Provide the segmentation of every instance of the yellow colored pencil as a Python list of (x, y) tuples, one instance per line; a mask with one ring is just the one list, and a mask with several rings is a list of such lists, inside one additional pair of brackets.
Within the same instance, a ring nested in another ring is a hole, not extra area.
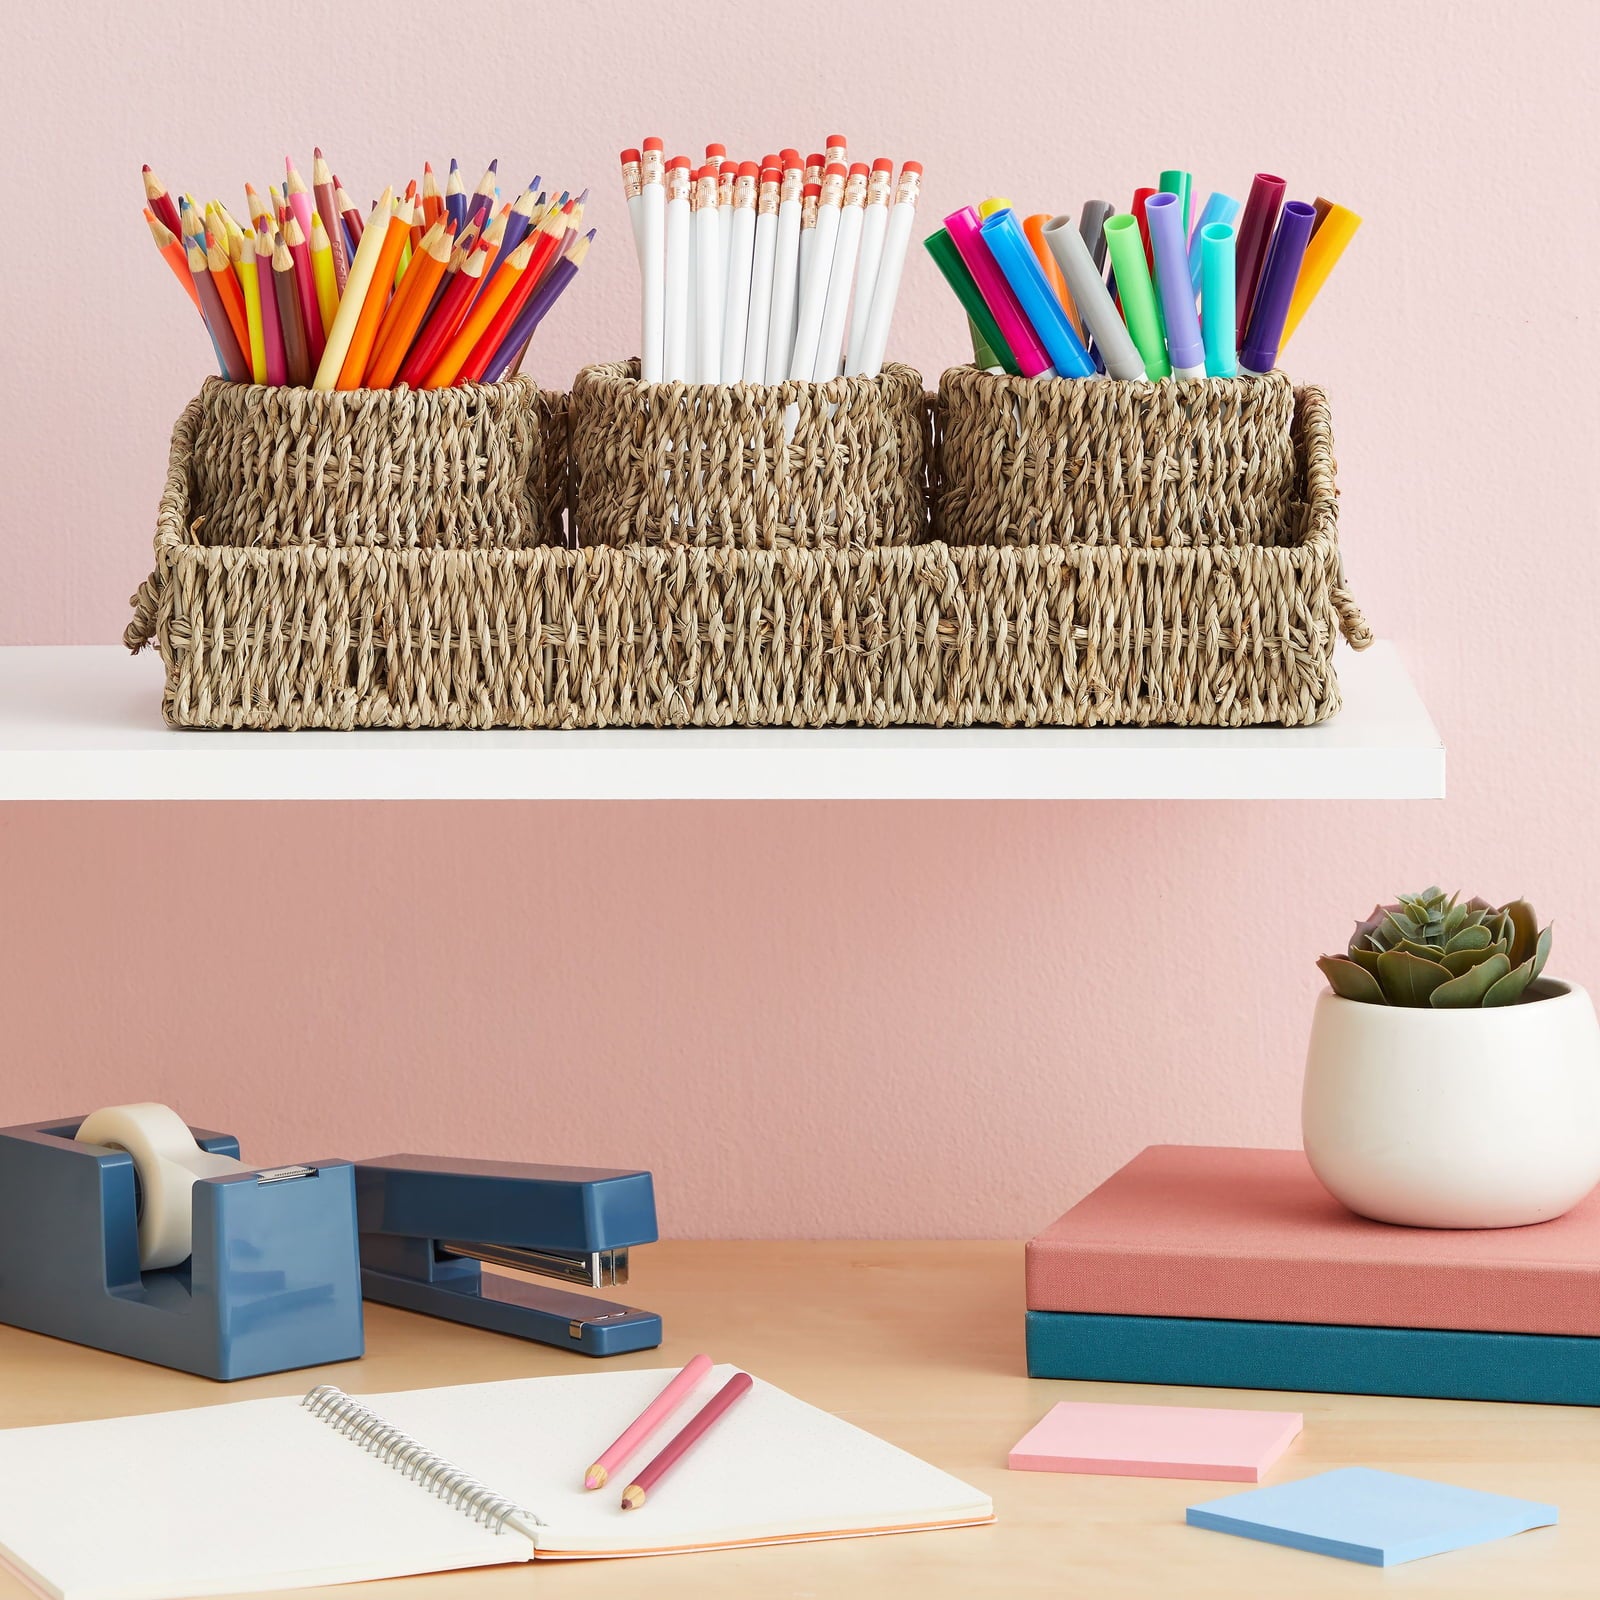
[[(259, 273), (256, 269), (253, 240), (247, 257), (241, 255), (242, 244), (234, 244), (230, 239), (230, 258), (235, 268), (244, 299), (249, 347), (249, 358), (253, 380), (256, 384), (265, 384), (267, 380), (267, 361), (260, 293)], [(248, 266), (248, 270), (241, 270), (241, 264)]]
[(379, 315), (386, 297), (386, 286), (374, 284), (374, 274), (388, 234), (387, 224), (394, 207), (394, 193), (391, 185), (385, 189), (369, 218), (351, 264), (342, 298), (312, 385), (317, 390), (330, 391), (336, 388), (370, 289), (380, 295)]
[(336, 279), (336, 265), (331, 241), (318, 213), (313, 211), (310, 255), (319, 313), (325, 340), (331, 329), (338, 310), (339, 298)]

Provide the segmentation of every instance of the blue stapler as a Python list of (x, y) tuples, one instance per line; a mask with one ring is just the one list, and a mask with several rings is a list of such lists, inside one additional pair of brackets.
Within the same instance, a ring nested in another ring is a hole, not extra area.
[(364, 1351), (352, 1167), (347, 1161), (321, 1161), (275, 1169), (236, 1166), (240, 1144), (230, 1135), (190, 1127), (161, 1106), (117, 1109), (164, 1114), (191, 1161), (168, 1219), (176, 1219), (178, 1243), (165, 1239), (166, 1255), (155, 1254), (146, 1237), (157, 1199), (150, 1167), (127, 1148), (78, 1140), (85, 1117), (72, 1117), (0, 1129), (0, 1322), (224, 1381), (356, 1358)]
[(595, 1356), (655, 1348), (663, 1337), (658, 1314), (570, 1291), (534, 1285), (501, 1273), (483, 1274), (484, 1262), (595, 1289), (627, 1284), (629, 1248), (658, 1238), (651, 1173), (401, 1154), (357, 1162), (355, 1171), (363, 1292), (370, 1299)]

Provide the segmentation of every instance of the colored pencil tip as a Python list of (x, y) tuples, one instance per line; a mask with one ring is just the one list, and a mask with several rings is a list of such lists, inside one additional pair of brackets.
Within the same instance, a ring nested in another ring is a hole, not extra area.
[(597, 1463), (589, 1467), (585, 1473), (584, 1484), (585, 1488), (591, 1490), (603, 1487), (608, 1480), (608, 1474), (605, 1468)]
[(323, 159), (323, 152), (320, 146), (314, 146), (314, 159)]
[(622, 1508), (627, 1509), (637, 1509), (645, 1503), (646, 1495), (644, 1490), (635, 1485), (630, 1485), (624, 1492), (622, 1498)]

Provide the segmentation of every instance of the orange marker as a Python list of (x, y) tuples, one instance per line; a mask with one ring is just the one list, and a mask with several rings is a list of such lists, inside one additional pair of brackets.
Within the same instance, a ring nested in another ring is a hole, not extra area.
[(1023, 220), (1025, 235), (1056, 297), (1061, 304), (1079, 337), (1083, 338), (1083, 327), (1063, 276), (1045, 240), (1043, 229), (1051, 219), (1048, 214), (1034, 214)]

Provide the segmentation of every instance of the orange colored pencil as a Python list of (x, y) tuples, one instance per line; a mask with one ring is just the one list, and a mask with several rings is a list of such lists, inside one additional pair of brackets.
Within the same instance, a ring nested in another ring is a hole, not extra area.
[(388, 292), (393, 283), (395, 268), (401, 250), (409, 238), (410, 203), (397, 201), (391, 207), (386, 231), (368, 292), (362, 306), (336, 386), (340, 390), (352, 390), (360, 387), (370, 358), (375, 335), (388, 301)]
[(530, 237), (512, 251), (490, 282), (482, 288), (469, 313), (425, 379), (423, 388), (448, 387), (455, 382), (467, 360), (501, 308), (520, 282), (537, 241)]
[(146, 207), (143, 213), (155, 244), (173, 272), (185, 289), (196, 309), (203, 313), (198, 292), (188, 266), (186, 253), (176, 234), (159, 219), (151, 208)]
[[(532, 243), (532, 251), (527, 264), (511, 293), (507, 296), (481, 334), (458, 374), (459, 381), (476, 382), (480, 379), (551, 262), (560, 251), (567, 229), (563, 209), (552, 207), (526, 241)], [(507, 259), (505, 270), (509, 269), (514, 256)], [(491, 291), (486, 289), (481, 299), (487, 300)]]
[(458, 327), (481, 283), (488, 247), (481, 241), (454, 275), (420, 333), (400, 372), (400, 380), (414, 388), (420, 387)]
[(430, 162), (425, 162), (421, 194), (425, 221), (430, 228), (437, 220), (444, 208), (436, 176)]
[(400, 286), (386, 310), (376, 336), (366, 378), (366, 388), (390, 388), (432, 298), (434, 289), (444, 276), (453, 243), (453, 230), (448, 218), (443, 218), (427, 230), (419, 248), (414, 252)]
[(250, 350), (248, 324), (243, 293), (232, 267), (231, 261), (221, 241), (207, 229), (205, 251), (208, 270), (218, 291), (219, 296), (242, 353)]

